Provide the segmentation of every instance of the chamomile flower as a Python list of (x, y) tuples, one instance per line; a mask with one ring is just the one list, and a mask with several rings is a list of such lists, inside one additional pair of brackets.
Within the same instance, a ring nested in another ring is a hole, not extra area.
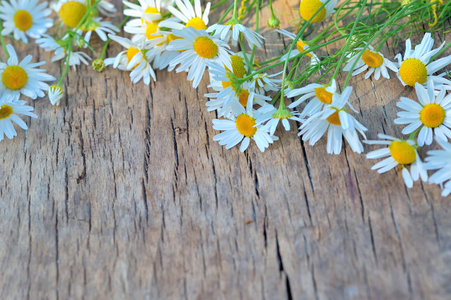
[[(367, 159), (377, 159), (387, 157), (387, 158), (374, 165), (371, 170), (378, 170), (378, 173), (382, 174), (394, 168), (398, 165), (402, 165), (402, 175), (405, 183), (408, 188), (413, 187), (413, 182), (418, 180), (421, 176), (422, 181), (427, 181), (427, 172), (425, 167), (421, 161), (416, 149), (417, 145), (413, 140), (402, 140), (383, 134), (379, 134), (378, 137), (386, 140), (365, 140), (364, 143), (372, 145), (375, 144), (388, 146), (388, 148), (383, 148), (367, 153)], [(410, 172), (405, 166), (410, 165)]]
[(262, 125), (257, 125), (260, 120), (255, 117), (259, 114), (258, 110), (255, 114), (252, 107), (252, 100), (250, 97), (245, 110), (242, 106), (237, 118), (231, 116), (230, 120), (221, 119), (213, 119), (213, 129), (218, 130), (222, 130), (225, 131), (213, 137), (213, 141), (219, 141), (219, 145), (225, 145), (227, 150), (241, 142), (240, 151), (243, 152), (248, 148), (251, 139), (255, 141), (260, 151), (263, 152), (273, 142), (279, 138), (272, 136), (271, 137)]
[[(294, 57), (300, 53), (304, 52), (308, 49), (308, 45), (300, 39), (296, 42), (296, 48), (293, 48), (290, 54), (290, 58)], [(311, 58), (311, 65), (315, 65), (318, 64), (319, 60), (318, 56), (312, 52), (309, 52), (304, 55)], [(283, 29), (279, 30), (279, 29), (276, 31), (283, 35), (288, 37), (293, 40), (296, 38), (296, 35), (286, 30)], [(288, 52), (281, 57), (281, 61), (285, 61), (288, 56)]]
[(48, 96), (50, 101), (52, 105), (60, 105), (60, 102), (64, 95), (64, 92), (60, 86), (56, 85), (51, 85), (48, 90)]
[(421, 128), (418, 137), (418, 143), (420, 147), (431, 144), (434, 136), (444, 140), (451, 138), (451, 93), (445, 97), (445, 90), (443, 87), (438, 95), (435, 94), (433, 80), (429, 79), (426, 89), (417, 82), (415, 86), (416, 93), (420, 103), (414, 101), (405, 97), (401, 97), (401, 101), (396, 105), (406, 111), (397, 112), (398, 118), (394, 120), (395, 124), (409, 125), (403, 129), (402, 134), (409, 134)]
[(266, 91), (267, 92), (272, 91), (278, 91), (280, 87), (277, 85), (283, 81), (279, 79), (274, 78), (282, 74), (282, 72), (279, 72), (274, 74), (262, 73), (257, 74), (252, 78), (251, 83), (251, 87), (258, 93), (264, 95)]
[[(160, 0), (139, 0), (139, 5), (125, 0), (123, 2), (128, 8), (124, 10), (124, 15), (138, 18), (137, 20), (141, 21), (141, 23), (154, 23), (158, 22), (162, 20)], [(126, 25), (134, 25), (131, 21)]]
[(425, 159), (424, 167), (428, 170), (437, 170), (434, 174), (430, 176), (429, 181), (432, 184), (438, 184), (443, 186), (442, 196), (445, 197), (451, 194), (451, 144), (445, 141), (437, 139), (437, 143), (444, 149), (440, 150), (434, 150), (428, 151), (428, 155)]
[(77, 27), (81, 20), (82, 20), (88, 9), (85, 0), (61, 0), (56, 2), (52, 7), (57, 13), (63, 23), (67, 26), (72, 28)]
[[(324, 20), (331, 14), (335, 12), (334, 8), (339, 0), (301, 0), (300, 5), (300, 9), (299, 7), (301, 17), (306, 21), (309, 21), (311, 17), (312, 19), (309, 23), (316, 23), (320, 22)], [(318, 13), (313, 17), (313, 16), (317, 11)]]
[(38, 0), (30, 0), (26, 1), (22, 0), (17, 1), (15, 0), (11, 0), (7, 1), (2, 1), (0, 7), (0, 19), (4, 20), (3, 27), (1, 34), (5, 36), (13, 33), (14, 39), (21, 40), (25, 43), (29, 43), (27, 36), (35, 39), (38, 38), (46, 32), (53, 24), (52, 18), (46, 18), (51, 14), (51, 10), (47, 8), (48, 2), (42, 2), (38, 4)]
[[(53, 62), (61, 60), (66, 59), (66, 54), (65, 50), (58, 42), (48, 35), (44, 35), (44, 36), (36, 41), (37, 44), (46, 51), (55, 51), (54, 55), (51, 60)], [(72, 66), (75, 71), (77, 66), (81, 65), (81, 63), (88, 65), (91, 58), (86, 53), (79, 51), (71, 51), (69, 59), (69, 66)], [(66, 65), (66, 60), (65, 63)]]
[(196, 88), (199, 84), (203, 75), (208, 61), (216, 61), (230, 69), (232, 69), (230, 57), (226, 49), (229, 46), (216, 37), (212, 37), (204, 29), (197, 30), (191, 27), (189, 27), (182, 30), (174, 30), (173, 34), (182, 38), (174, 40), (167, 46), (167, 49), (171, 51), (184, 51), (181, 54), (171, 61), (170, 66), (180, 65), (176, 70), (176, 72), (188, 71), (187, 79), (193, 82), (193, 87)]
[(133, 83), (135, 83), (142, 79), (147, 86), (150, 82), (150, 78), (156, 81), (155, 73), (150, 64), (153, 58), (146, 54), (149, 51), (142, 46), (136, 44), (129, 40), (129, 39), (113, 35), (109, 35), (110, 38), (123, 46), (128, 50), (120, 52), (115, 58), (108, 58), (104, 60), (106, 66), (111, 65), (116, 68), (127, 71), (131, 71), (130, 76)]
[(13, 122), (20, 126), (22, 129), (27, 130), (28, 128), (26, 124), (17, 114), (20, 114), (36, 118), (38, 116), (31, 112), (35, 109), (34, 108), (26, 105), (26, 101), (22, 100), (18, 100), (20, 95), (7, 94), (3, 94), (0, 98), (0, 141), (2, 141), (5, 136), (11, 139), (18, 135), (14, 127)]
[(175, 65), (171, 67), (169, 66), (170, 62), (178, 56), (181, 53), (177, 51), (171, 51), (167, 49), (167, 47), (171, 41), (179, 38), (174, 35), (169, 31), (162, 31), (158, 30), (157, 33), (153, 34), (151, 39), (147, 41), (146, 45), (146, 49), (149, 49), (149, 55), (153, 57), (153, 68), (161, 70), (168, 68), (168, 71), (172, 71), (175, 67)]
[[(385, 78), (390, 79), (387, 69), (388, 68), (395, 72), (398, 72), (398, 68), (396, 67), (394, 63), (384, 57), (382, 53), (374, 50), (372, 46), (368, 45), (367, 49), (360, 48), (354, 49), (359, 52), (351, 56), (343, 70), (348, 72), (353, 70), (352, 76), (355, 76), (367, 70), (369, 71), (365, 75), (365, 79), (367, 79), (374, 73), (375, 80), (379, 80), (381, 74)], [(357, 59), (359, 55), (362, 50), (364, 51), (352, 70), (351, 69), (353, 65)]]
[(14, 49), (11, 45), (5, 45), (10, 56), (6, 63), (0, 62), (0, 74), (1, 78), (0, 87), (0, 95), (4, 93), (15, 95), (22, 94), (36, 100), (37, 97), (44, 97), (44, 93), (43, 90), (47, 90), (48, 84), (44, 81), (52, 81), (56, 79), (53, 76), (46, 74), (44, 69), (36, 69), (46, 63), (45, 61), (36, 63), (30, 63), (32, 57), (30, 54), (19, 63), (18, 58)]
[(268, 109), (272, 106), (272, 109), (268, 113), (269, 117), (268, 118), (268, 122), (264, 125), (267, 130), (271, 136), (274, 135), (276, 129), (279, 123), (282, 123), (283, 127), (284, 127), (285, 131), (290, 131), (291, 127), (289, 121), (290, 120), (297, 122), (303, 121), (299, 117), (299, 113), (296, 111), (290, 111), (285, 108), (280, 108), (276, 110), (272, 105), (267, 105)]
[(421, 43), (416, 46), (414, 50), (411, 49), (411, 43), (410, 39), (406, 39), (406, 49), (403, 57), (400, 52), (395, 58), (399, 61), (397, 67), (399, 68), (398, 77), (403, 85), (408, 85), (415, 88), (415, 82), (424, 85), (427, 81), (431, 77), (435, 84), (441, 84), (445, 82), (451, 83), (440, 76), (432, 75), (437, 71), (445, 67), (451, 63), (451, 55), (431, 62), (431, 58), (441, 50), (445, 44), (445, 40), (442, 45), (432, 51), (434, 41), (430, 33), (426, 33)]
[(329, 105), (332, 103), (332, 99), (337, 90), (336, 82), (334, 78), (330, 85), (323, 85), (315, 83), (310, 84), (302, 88), (293, 89), (286, 94), (287, 97), (295, 97), (303, 95), (288, 106), (290, 108), (294, 108), (305, 101), (311, 99), (302, 111), (300, 117), (310, 116), (315, 114), (319, 112), (323, 109), (325, 105)]
[[(102, 41), (106, 41), (108, 38), (107, 34), (110, 34), (115, 35), (116, 32), (119, 32), (119, 28), (118, 28), (110, 22), (108, 21), (103, 21), (99, 16), (98, 18), (94, 18), (83, 24), (84, 25), (80, 27), (79, 34), (83, 31), (87, 32), (86, 33), (84, 37), (84, 39), (85, 43), (89, 43), (93, 31), (96, 32), (99, 37)], [(87, 44), (84, 46), (87, 47)]]
[(171, 29), (181, 30), (185, 27), (192, 27), (197, 30), (204, 29), (202, 30), (207, 30), (207, 25), (209, 21), (208, 16), (210, 9), (210, 2), (208, 2), (202, 15), (200, 0), (194, 0), (194, 8), (189, 0), (175, 0), (176, 3), (179, 10), (173, 7), (168, 7), (168, 10), (180, 21), (169, 20), (165, 20), (161, 22), (160, 27), (167, 27)]
[(341, 152), (342, 144), (342, 138), (344, 137), (351, 147), (352, 151), (359, 153), (363, 152), (363, 147), (359, 139), (357, 132), (359, 132), (365, 139), (365, 134), (364, 133), (367, 129), (346, 111), (345, 105), (350, 103), (348, 101), (352, 91), (352, 87), (346, 87), (342, 95), (333, 94), (333, 99), (331, 104), (326, 106), (323, 110), (309, 117), (299, 129), (302, 131), (297, 135), (302, 135), (302, 140), (305, 141), (309, 140), (309, 144), (314, 145), (328, 130), (327, 149), (328, 154), (338, 154)]
[(207, 32), (213, 32), (228, 44), (231, 37), (232, 39), (232, 45), (236, 46), (239, 40), (241, 34), (247, 42), (250, 48), (252, 49), (254, 45), (259, 48), (261, 48), (264, 37), (258, 33), (242, 25), (239, 20), (228, 22), (224, 25), (220, 24), (215, 24), (211, 26), (207, 29)]

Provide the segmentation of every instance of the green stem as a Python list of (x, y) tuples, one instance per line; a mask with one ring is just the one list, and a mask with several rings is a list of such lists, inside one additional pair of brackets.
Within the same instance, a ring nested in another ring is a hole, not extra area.
[(66, 75), (69, 68), (70, 68), (70, 64), (69, 66), (71, 52), (68, 52), (67, 56), (66, 57), (66, 64), (60, 79), (57, 84), (57, 86), (61, 86), (62, 83)]

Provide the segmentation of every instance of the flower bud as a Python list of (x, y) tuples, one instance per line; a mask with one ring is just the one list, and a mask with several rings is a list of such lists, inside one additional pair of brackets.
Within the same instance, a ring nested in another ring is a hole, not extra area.
[(272, 15), (270, 19), (269, 19), (267, 23), (268, 27), (273, 28), (278, 28), (280, 23), (280, 20), (273, 15)]
[(97, 71), (98, 72), (102, 72), (105, 68), (105, 64), (103, 60), (101, 59), (95, 59), (92, 63), (92, 65), (93, 69)]
[(58, 105), (59, 107), (60, 101), (64, 95), (64, 92), (60, 86), (55, 85), (51, 85), (48, 90), (48, 96), (50, 101), (52, 105)]

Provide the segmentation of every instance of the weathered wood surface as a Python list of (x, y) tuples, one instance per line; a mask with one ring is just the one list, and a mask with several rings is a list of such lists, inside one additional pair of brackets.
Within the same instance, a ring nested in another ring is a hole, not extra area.
[[(400, 173), (393, 171), (381, 176), (369, 169), (375, 162), (353, 152), (346, 146), (340, 156), (326, 155), (326, 140), (322, 139), (314, 148), (302, 142), (295, 133), (276, 132), (282, 139), (263, 154), (253, 145), (244, 155), (236, 148), (228, 151), (211, 139), (216, 133), (210, 124), (215, 115), (206, 111), (204, 94), (207, 90), (207, 77), (197, 89), (192, 89), (184, 74), (157, 72), (158, 82), (147, 87), (142, 83), (132, 85), (127, 73), (110, 69), (100, 74), (82, 66), (77, 73), (71, 72), (65, 86), (68, 95), (60, 107), (51, 107), (47, 99), (31, 102), (40, 118), (25, 120), (30, 127), (28, 133), (21, 131), (14, 140), (1, 142), (0, 201), (0, 299), (366, 299), (451, 299), (451, 201), (440, 197), (439, 187), (417, 182), (413, 189), (405, 189)], [(357, 118), (370, 128), (368, 138), (375, 139), (379, 131), (394, 135), (400, 134), (400, 127), (391, 125), (397, 111), (395, 105), (401, 95), (415, 97), (411, 89), (405, 88), (396, 80), (365, 81), (361, 76), (350, 80), (354, 89), (351, 101), (361, 112)], [(280, 36), (264, 27), (270, 11), (266, 8), (262, 12), (261, 24), (267, 39), (264, 54), (271, 56), (281, 49)], [(297, 1), (277, 0), (277, 10), (289, 12), (282, 24), (298, 17)], [(50, 54), (30, 46), (20, 46), (22, 56), (31, 51), (37, 60), (50, 60)], [(58, 75), (59, 67), (55, 64), (47, 64), (50, 73)], [(112, 44), (108, 52), (114, 56), (121, 48)], [(388, 57), (394, 57), (396, 51), (385, 49)]]

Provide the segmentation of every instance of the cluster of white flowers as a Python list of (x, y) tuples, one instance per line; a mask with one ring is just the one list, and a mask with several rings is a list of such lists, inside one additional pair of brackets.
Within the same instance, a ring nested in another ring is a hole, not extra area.
[[(451, 145), (447, 142), (451, 137), (451, 93), (451, 83), (443, 74), (435, 75), (438, 71), (451, 63), (451, 55), (434, 61), (444, 44), (433, 50), (434, 41), (428, 32), (414, 50), (408, 38), (404, 55), (398, 54), (393, 62), (369, 44), (348, 51), (347, 45), (355, 42), (350, 35), (342, 59), (347, 54), (344, 70), (354, 76), (366, 72), (364, 78), (390, 78), (389, 71), (395, 72), (403, 85), (415, 88), (418, 101), (402, 97), (397, 106), (402, 109), (394, 123), (404, 125), (402, 133), (411, 136), (406, 140), (380, 134), (381, 141), (366, 141), (366, 128), (353, 115), (358, 113), (350, 103), (352, 87), (343, 87), (341, 93), (334, 78), (325, 84), (313, 83), (297, 86), (310, 78), (290, 81), (286, 79), (287, 66), (293, 62), (298, 65), (306, 57), (309, 61), (309, 68), (321, 75), (323, 57), (317, 56), (315, 42), (300, 40), (299, 35), (283, 29), (275, 31), (292, 41), (289, 51), (272, 60), (284, 65), (284, 71), (276, 73), (269, 72), (271, 66), (262, 68), (254, 58), (256, 50), (264, 45), (264, 37), (241, 23), (235, 0), (232, 17), (223, 24), (209, 24), (210, 2), (203, 9), (200, 0), (142, 0), (135, 3), (124, 0), (124, 14), (129, 19), (123, 29), (131, 38), (118, 36), (119, 28), (103, 17), (115, 16), (115, 6), (104, 0), (60, 0), (50, 4), (36, 0), (4, 0), (0, 6), (0, 17), (3, 21), (1, 34), (10, 36), (27, 44), (32, 37), (41, 48), (54, 53), (51, 61), (62, 61), (64, 69), (57, 85), (49, 86), (45, 83), (56, 79), (37, 68), (46, 62), (30, 64), (32, 57), (28, 56), (19, 63), (13, 47), (0, 40), (6, 49), (7, 62), (0, 62), (0, 142), (5, 134), (9, 139), (16, 135), (12, 121), (27, 130), (26, 125), (15, 113), (36, 117), (24, 100), (19, 100), (20, 94), (32, 98), (43, 97), (46, 89), (52, 105), (59, 105), (64, 93), (61, 84), (68, 70), (93, 60), (84, 50), (91, 50), (98, 58), (91, 63), (95, 70), (102, 71), (107, 65), (128, 72), (133, 83), (142, 82), (147, 85), (156, 80), (156, 70), (185, 72), (194, 89), (198, 87), (206, 70), (209, 76), (209, 93), (205, 94), (207, 110), (216, 112), (219, 119), (213, 120), (213, 128), (221, 132), (212, 138), (228, 149), (240, 144), (240, 151), (246, 151), (252, 139), (262, 152), (277, 140), (276, 131), (279, 124), (288, 132), (295, 123), (302, 140), (313, 146), (327, 133), (327, 153), (340, 155), (344, 139), (354, 152), (363, 153), (363, 143), (389, 146), (367, 154), (370, 159), (386, 158), (372, 167), (382, 173), (401, 165), (405, 184), (410, 188), (417, 179), (428, 180), (427, 170), (439, 169), (428, 181), (444, 185), (443, 195), (451, 194)], [(322, 22), (335, 11), (337, 0), (301, 0), (299, 10), (303, 22), (314, 23)], [(419, 148), (431, 144), (435, 140), (445, 149), (430, 152), (424, 164), (418, 153)], [(115, 41), (125, 49), (115, 56), (103, 59), (109, 40)], [(50, 16), (52, 8), (58, 16), (60, 29), (64, 24), (68, 30), (46, 35), (47, 29), (55, 25)], [(90, 43), (93, 31), (105, 44), (100, 56), (95, 52)], [(268, 23), (271, 28), (279, 26), (273, 14)], [(284, 96), (295, 100), (286, 108)], [(273, 105), (279, 99), (278, 109)]]

